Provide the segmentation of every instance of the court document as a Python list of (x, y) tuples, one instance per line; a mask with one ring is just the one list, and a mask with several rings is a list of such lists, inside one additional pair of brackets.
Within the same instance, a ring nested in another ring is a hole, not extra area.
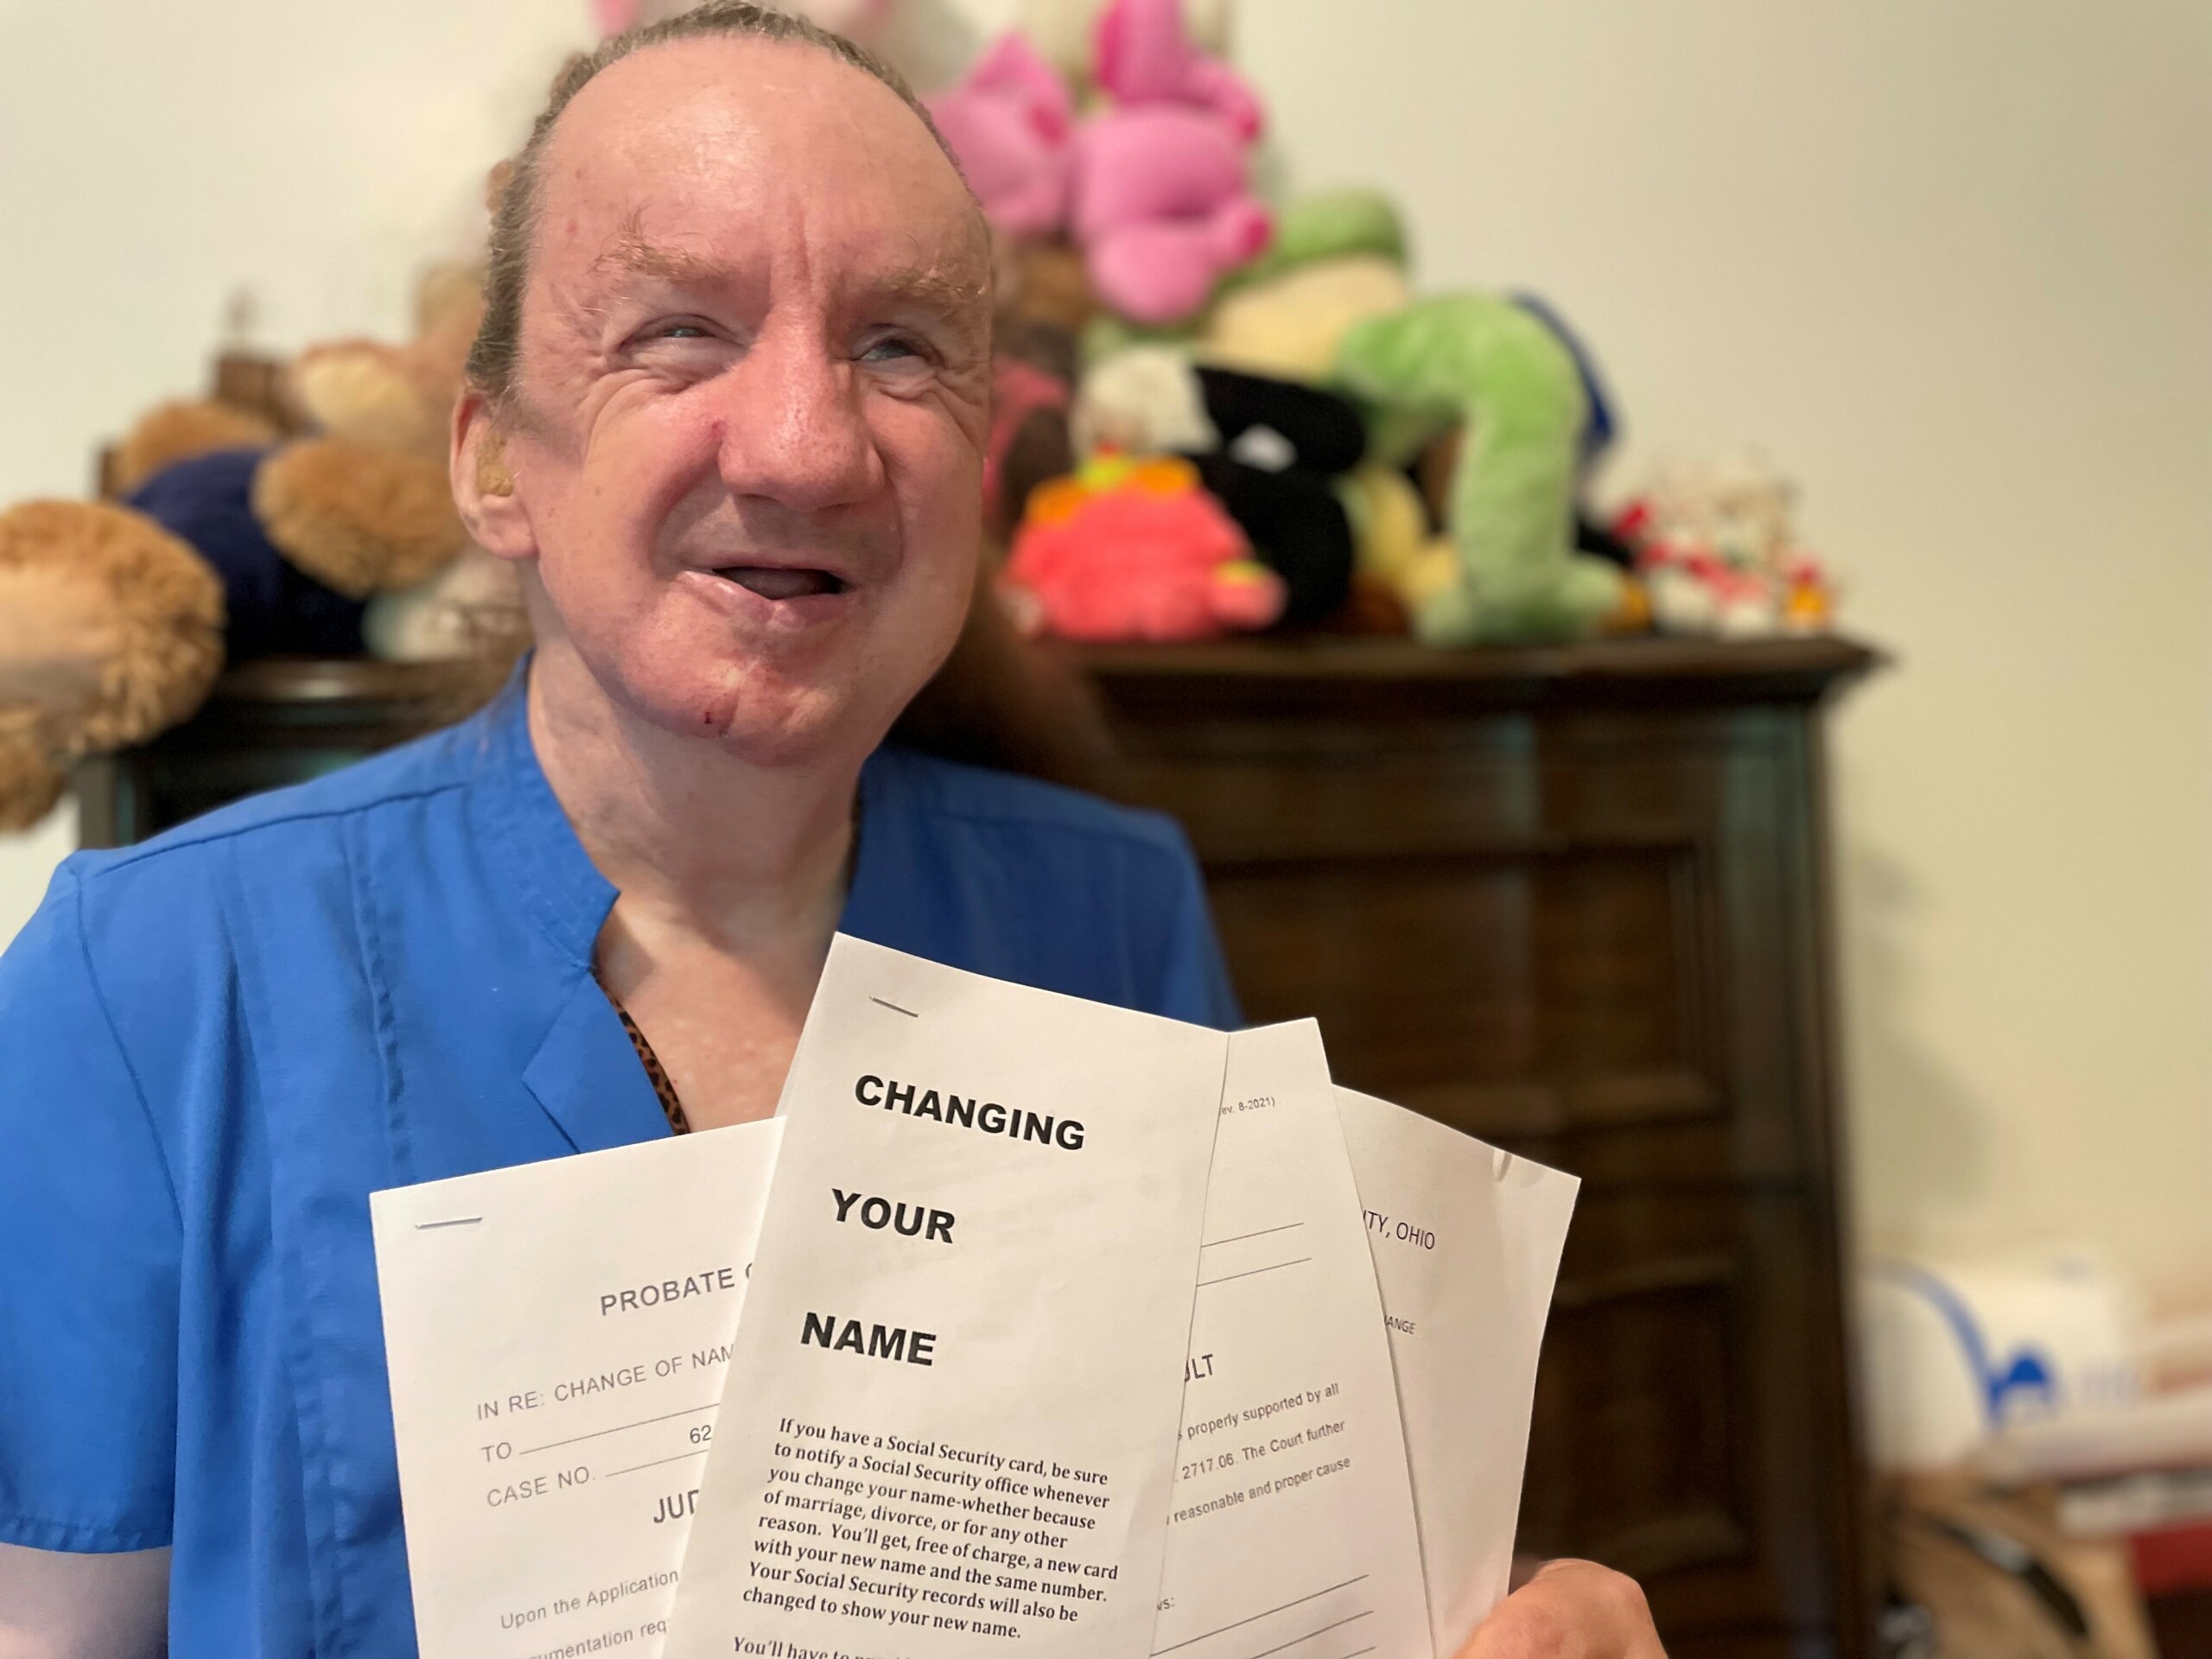
[(1338, 1088), (1336, 1096), (1388, 1324), (1419, 1527), (1436, 1654), (1453, 1655), (1506, 1592), (1522, 1481), (1539, 1349), (1579, 1181), (1374, 1097)]
[(1239, 1033), (1231, 1037), (1208, 1203), (1154, 1653), (1181, 1659), (1432, 1659), (1430, 1629), (1408, 1462), (1377, 1280), (1318, 1027), (1311, 1020)]
[(418, 1645), (424, 1659), (528, 1659), (550, 1652), (657, 1652), (665, 1630), (783, 1125), (771, 1121), (378, 1192), (371, 1200)]
[(842, 936), (835, 940), (796, 1053), (784, 1098), (784, 1138), (665, 1649), (676, 1659), (754, 1654), (764, 1659), (895, 1659), (987, 1653), (1142, 1659), (1150, 1648), (1227, 1038), (1222, 1033), (977, 976)]

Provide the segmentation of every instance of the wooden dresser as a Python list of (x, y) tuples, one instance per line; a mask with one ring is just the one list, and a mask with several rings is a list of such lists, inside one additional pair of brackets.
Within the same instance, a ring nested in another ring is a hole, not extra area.
[(1828, 639), (1722, 645), (1641, 639), (1556, 650), (1444, 653), (1386, 640), (1097, 652), (1090, 658), (1128, 757), (1130, 792), (1177, 815), (1205, 861), (1218, 926), (1249, 1019), (1319, 1016), (1338, 1077), (1583, 1178), (1541, 1375), (1520, 1544), (1528, 1551), (1596, 1556), (1643, 1580), (1673, 1659), (1868, 1654), (1873, 1600), (1849, 1404), (1820, 712), (1825, 696), (1872, 664), (1864, 648)]
[[(1230, 968), (1254, 1021), (1318, 1014), (1339, 1078), (1583, 1177), (1540, 1382), (1521, 1541), (1528, 1551), (1596, 1556), (1644, 1580), (1673, 1659), (1869, 1655), (1873, 1598), (1849, 1403), (1820, 715), (1824, 698), (1872, 664), (1862, 647), (1824, 639), (1726, 645), (1638, 639), (1554, 650), (1434, 652), (1397, 640), (1325, 639), (1090, 652), (1128, 761), (1124, 791), (1180, 817), (1204, 861)], [(241, 792), (313, 774), (434, 723), (440, 674), (368, 664), (260, 664), (233, 673), (202, 716), (145, 750), (88, 766), (79, 782), (88, 844), (131, 841)]]

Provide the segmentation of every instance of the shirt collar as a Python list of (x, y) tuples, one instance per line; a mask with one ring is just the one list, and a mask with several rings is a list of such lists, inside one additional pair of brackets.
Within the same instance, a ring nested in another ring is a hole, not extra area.
[(616, 889), (592, 862), (543, 772), (530, 735), (526, 691), (529, 658), (526, 655), (490, 705), (478, 716), (483, 729), (484, 800), (494, 828), (512, 855), (506, 871), (533, 916), (563, 952), (588, 969), (600, 933), (618, 895)]

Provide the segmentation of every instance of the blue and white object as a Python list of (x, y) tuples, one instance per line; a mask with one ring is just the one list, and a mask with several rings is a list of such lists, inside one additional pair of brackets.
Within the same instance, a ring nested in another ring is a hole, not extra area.
[(2137, 1325), (2125, 1286), (2099, 1266), (2078, 1257), (2032, 1262), (1942, 1266), (1896, 1260), (1872, 1262), (1861, 1273), (1861, 1360), (1870, 1457), (1886, 1471), (1955, 1466), (2006, 1429), (2125, 1408), (2142, 1394)]

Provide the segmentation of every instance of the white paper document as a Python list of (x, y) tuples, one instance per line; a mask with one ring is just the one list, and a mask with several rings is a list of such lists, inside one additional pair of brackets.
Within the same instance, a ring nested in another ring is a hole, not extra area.
[(1356, 1653), (1386, 1659), (1433, 1659), (1420, 1548), (1382, 1302), (1318, 1026), (1308, 1020), (1238, 1033), (1231, 1038), (1213, 1164), (1154, 1653), (1184, 1659), (1341, 1659)]
[(371, 1202), (418, 1644), (424, 1659), (518, 1659), (568, 1649), (653, 1655), (664, 1636), (782, 1126), (772, 1121), (377, 1192)]
[(833, 944), (785, 1093), (785, 1137), (671, 1624), (671, 1658), (890, 1659), (989, 1653), (1141, 1659), (1149, 1650), (1227, 1037), (1186, 1025), (993, 981), (840, 936)]
[(1389, 1327), (1424, 1560), (1436, 1654), (1453, 1655), (1506, 1592), (1522, 1482), (1539, 1350), (1579, 1180), (1499, 1150), (1404, 1109), (1341, 1088), (1336, 1096)]

